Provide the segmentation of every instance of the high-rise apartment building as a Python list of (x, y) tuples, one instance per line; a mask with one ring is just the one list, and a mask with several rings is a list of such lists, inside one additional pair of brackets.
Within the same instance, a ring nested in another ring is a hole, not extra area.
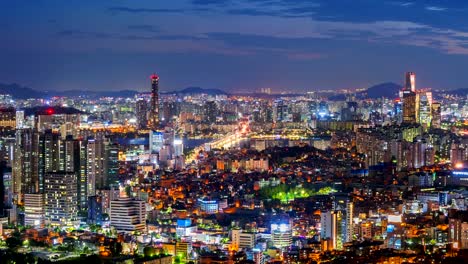
[(96, 189), (104, 188), (106, 181), (106, 177), (105, 168), (106, 164), (105, 159), (105, 143), (103, 138), (99, 138), (88, 139), (86, 155), (87, 159), (86, 165), (87, 185), (87, 195), (92, 196), (96, 195)]
[(45, 204), (45, 218), (47, 224), (58, 226), (76, 226), (78, 219), (77, 183), (77, 179), (76, 174), (64, 172), (53, 172), (45, 174), (44, 186)]
[(13, 192), (19, 195), (27, 193), (36, 193), (40, 191), (39, 168), (39, 134), (32, 129), (28, 128), (23, 129), (18, 129), (16, 132), (16, 140), (14, 150), (14, 155), (12, 173), (12, 186)]

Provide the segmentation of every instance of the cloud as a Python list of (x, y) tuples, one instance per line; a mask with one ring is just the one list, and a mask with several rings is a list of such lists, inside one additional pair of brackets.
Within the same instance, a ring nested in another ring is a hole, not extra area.
[(136, 24), (134, 25), (130, 25), (127, 27), (128, 29), (143, 32), (147, 32), (156, 33), (161, 31), (159, 28), (153, 25), (143, 24)]
[(100, 32), (93, 32), (77, 30), (64, 30), (56, 33), (57, 36), (62, 37), (82, 38), (86, 38), (105, 39), (111, 38), (114, 36), (111, 34)]
[(414, 5), (415, 3), (416, 2), (402, 1), (391, 1), (393, 2), (388, 2), (388, 4), (402, 7), (409, 7)]
[(202, 6), (206, 8), (211, 8), (211, 11), (215, 11), (222, 12), (233, 15), (258, 16), (294, 17), (307, 17), (317, 13), (317, 8), (321, 6), (319, 3), (301, 0), (251, 0), (247, 1), (243, 0), (238, 1), (226, 0), (221, 1), (211, 0), (193, 0), (191, 3), (196, 6)]
[(441, 11), (445, 11), (448, 9), (444, 7), (432, 6), (426, 6), (425, 9), (429, 11), (435, 11), (439, 12)]
[(119, 6), (115, 7), (109, 7), (108, 10), (109, 11), (113, 13), (182, 13), (185, 11), (182, 9), (174, 9), (154, 8), (134, 8)]
[(316, 53), (312, 53), (294, 52), (290, 52), (292, 53), (287, 53), (287, 57), (292, 60), (296, 60), (303, 61), (320, 59), (326, 57), (324, 54)]

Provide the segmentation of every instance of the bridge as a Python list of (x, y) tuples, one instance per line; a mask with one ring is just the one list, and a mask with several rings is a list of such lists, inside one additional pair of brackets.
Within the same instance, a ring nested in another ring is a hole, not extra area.
[(198, 159), (198, 155), (201, 151), (205, 151), (206, 148), (213, 149), (227, 149), (239, 146), (240, 142), (250, 137), (251, 133), (249, 125), (248, 119), (244, 118), (239, 121), (238, 127), (235, 132), (227, 134), (221, 138), (215, 140), (196, 147), (191, 154), (185, 157), (186, 164), (192, 163)]

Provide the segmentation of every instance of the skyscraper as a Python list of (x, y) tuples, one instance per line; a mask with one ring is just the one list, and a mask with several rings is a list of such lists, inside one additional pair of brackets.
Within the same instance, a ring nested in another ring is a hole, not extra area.
[(431, 126), (434, 128), (440, 128), (441, 126), (441, 104), (438, 102), (433, 102), (433, 104), (431, 106), (431, 116), (432, 114)]
[(419, 123), (421, 124), (425, 127), (429, 127), (431, 125), (432, 115), (432, 92), (422, 90), (424, 91), (418, 91), (417, 96), (418, 94), (418, 98), (417, 100), (419, 104), (418, 107), (418, 113)]
[(148, 122), (148, 117), (147, 119), (148, 111), (148, 107), (146, 99), (140, 98), (136, 101), (136, 110), (137, 124), (137, 128), (139, 129), (143, 129), (147, 128)]
[(16, 140), (14, 152), (13, 167), (13, 181), (12, 185), (14, 193), (19, 194), (32, 193), (36, 193), (40, 191), (40, 186), (41, 184), (39, 178), (39, 134), (32, 129), (28, 128), (24, 129), (18, 129), (16, 133)]
[(205, 121), (210, 124), (212, 124), (216, 122), (216, 120), (218, 113), (218, 107), (215, 101), (207, 101), (204, 106), (204, 111)]
[(411, 72), (407, 72), (405, 76), (405, 86), (402, 90), (403, 104), (403, 123), (415, 123), (419, 121), (418, 116), (418, 105), (419, 107), (418, 98), (419, 98), (416, 93), (415, 79), (416, 77), (415, 73)]
[(92, 196), (96, 195), (96, 189), (103, 188), (106, 182), (105, 176), (105, 144), (103, 139), (89, 139), (87, 145), (87, 160), (86, 164), (87, 180), (88, 187), (87, 188), (87, 195)]
[(151, 87), (152, 85), (151, 96), (150, 114), (149, 116), (148, 127), (153, 130), (157, 130), (159, 127), (159, 79), (158, 75), (154, 74), (150, 76), (151, 80)]
[(405, 84), (404, 91), (416, 92), (416, 74), (413, 72), (406, 72), (405, 77)]

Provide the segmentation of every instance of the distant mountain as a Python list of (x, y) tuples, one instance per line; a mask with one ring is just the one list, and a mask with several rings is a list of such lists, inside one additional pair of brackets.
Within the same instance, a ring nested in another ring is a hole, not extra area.
[(207, 89), (199, 87), (189, 87), (179, 91), (166, 92), (166, 94), (177, 94), (181, 95), (198, 94), (218, 95), (225, 95), (229, 94), (224, 91), (219, 89)]
[(437, 93), (438, 95), (443, 94), (448, 94), (458, 96), (467, 96), (468, 94), (468, 88), (461, 88), (459, 89), (451, 90), (437, 91)]
[(54, 96), (79, 97), (97, 98), (102, 97), (133, 97), (140, 92), (137, 91), (130, 90), (112, 91), (101, 91), (79, 90), (57, 91), (50, 91), (44, 92), (32, 89), (32, 88), (22, 86), (18, 84), (4, 84), (0, 83), (0, 94), (10, 94), (13, 98), (18, 99), (41, 98), (46, 98)]
[(21, 85), (15, 83), (11, 84), (6, 84), (0, 83), (0, 94), (8, 94), (12, 95), (13, 98), (18, 99), (38, 98), (42, 98), (46, 96), (47, 95), (43, 92), (38, 91), (28, 87), (20, 86)]
[(378, 84), (368, 88), (367, 90), (360, 93), (357, 95), (362, 97), (367, 98), (375, 99), (384, 97), (393, 99), (394, 98), (398, 97), (398, 94), (402, 87), (403, 86), (392, 82), (387, 82), (385, 83)]
[(140, 93), (140, 92), (132, 90), (110, 91), (91, 91), (73, 90), (70, 90), (66, 91), (61, 91), (49, 92), (48, 95), (51, 96), (55, 96), (76, 97), (87, 97), (91, 98), (110, 97), (134, 97), (135, 95)]

